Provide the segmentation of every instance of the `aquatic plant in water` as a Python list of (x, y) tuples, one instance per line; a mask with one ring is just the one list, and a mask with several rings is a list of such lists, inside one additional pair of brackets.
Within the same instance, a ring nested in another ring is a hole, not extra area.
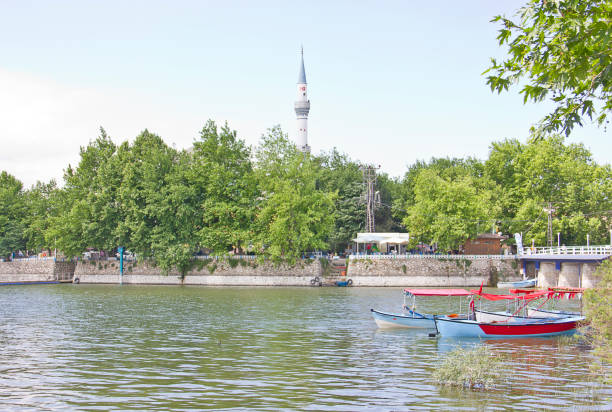
[(480, 346), (476, 348), (467, 350), (459, 347), (448, 353), (436, 367), (432, 377), (437, 384), (455, 386), (472, 389), (485, 389), (493, 387), (504, 378), (505, 373), (502, 367), (503, 361), (502, 357), (493, 353), (487, 346)]

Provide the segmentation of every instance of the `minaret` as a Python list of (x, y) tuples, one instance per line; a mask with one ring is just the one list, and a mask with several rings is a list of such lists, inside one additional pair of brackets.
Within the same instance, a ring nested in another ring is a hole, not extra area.
[(298, 148), (304, 152), (310, 152), (310, 147), (308, 144), (308, 131), (307, 124), (310, 107), (310, 102), (307, 96), (307, 85), (304, 66), (303, 51), (303, 46), (301, 52), (301, 63), (297, 86), (297, 98), (294, 105), (297, 118), (297, 125), (298, 129), (297, 138), (297, 142)]

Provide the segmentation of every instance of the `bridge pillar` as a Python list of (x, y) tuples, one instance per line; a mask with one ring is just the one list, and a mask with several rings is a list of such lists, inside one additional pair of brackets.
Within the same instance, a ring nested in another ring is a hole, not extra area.
[(595, 288), (601, 279), (595, 276), (595, 271), (597, 270), (598, 264), (589, 263), (585, 263), (582, 267), (582, 283), (581, 287), (586, 288)]
[(561, 270), (559, 273), (558, 283), (557, 287), (580, 287), (580, 281), (581, 269), (582, 263), (577, 263), (563, 262), (561, 265)]
[(558, 282), (558, 277), (554, 262), (540, 262), (540, 268), (538, 272), (537, 286), (543, 288), (556, 287)]

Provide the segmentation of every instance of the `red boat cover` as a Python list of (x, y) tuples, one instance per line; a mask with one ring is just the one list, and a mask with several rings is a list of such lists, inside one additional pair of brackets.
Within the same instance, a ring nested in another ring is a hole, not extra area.
[[(548, 288), (548, 298), (563, 299), (566, 295), (568, 299), (572, 299), (576, 297), (576, 295), (583, 293), (584, 288)], [(531, 294), (537, 291), (534, 290), (510, 289), (510, 293), (515, 294)]]
[(548, 288), (549, 291), (554, 292), (577, 293), (583, 293), (585, 290), (585, 288), (562, 287), (555, 287), (553, 288)]
[(403, 290), (406, 294), (410, 294), (416, 296), (468, 296), (472, 294), (472, 293), (464, 289), (415, 289), (407, 288)]
[(480, 291), (474, 290), (470, 291), (475, 295), (477, 295), (487, 300), (493, 301), (504, 300), (529, 300), (538, 299), (544, 296), (546, 296), (551, 292), (547, 291), (538, 291), (520, 296), (521, 295), (499, 295), (483, 293), (477, 293)]
[(536, 292), (536, 290), (517, 289), (516, 289), (509, 289), (509, 292), (513, 294), (530, 294)]

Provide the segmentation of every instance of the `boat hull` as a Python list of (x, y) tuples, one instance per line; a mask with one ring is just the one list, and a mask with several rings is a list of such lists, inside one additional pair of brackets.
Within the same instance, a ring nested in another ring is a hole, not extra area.
[(480, 323), (510, 322), (517, 322), (533, 320), (542, 319), (540, 320), (550, 319), (551, 316), (547, 316), (543, 314), (535, 313), (528, 316), (515, 315), (515, 314), (507, 312), (491, 312), (479, 310), (474, 310), (475, 320)]
[(584, 317), (577, 317), (549, 320), (516, 320), (512, 322), (488, 323), (484, 323), (471, 320), (460, 320), (448, 319), (436, 317), (435, 321), (437, 329), (442, 336), (449, 337), (467, 337), (490, 338), (527, 337), (553, 336), (574, 333), (578, 322), (584, 320)]
[(371, 309), (372, 315), (378, 327), (383, 329), (390, 328), (410, 328), (431, 329), (435, 329), (435, 323), (432, 315), (425, 315), (414, 312), (411, 314), (397, 314), (381, 312)]
[(528, 315), (531, 317), (538, 316), (536, 317), (559, 318), (565, 318), (569, 317), (580, 316), (580, 314), (576, 312), (563, 311), (555, 310), (546, 310), (535, 308), (528, 308)]
[(520, 281), (512, 282), (498, 282), (497, 285), (498, 288), (526, 288), (535, 287), (536, 285), (537, 279), (529, 279)]

